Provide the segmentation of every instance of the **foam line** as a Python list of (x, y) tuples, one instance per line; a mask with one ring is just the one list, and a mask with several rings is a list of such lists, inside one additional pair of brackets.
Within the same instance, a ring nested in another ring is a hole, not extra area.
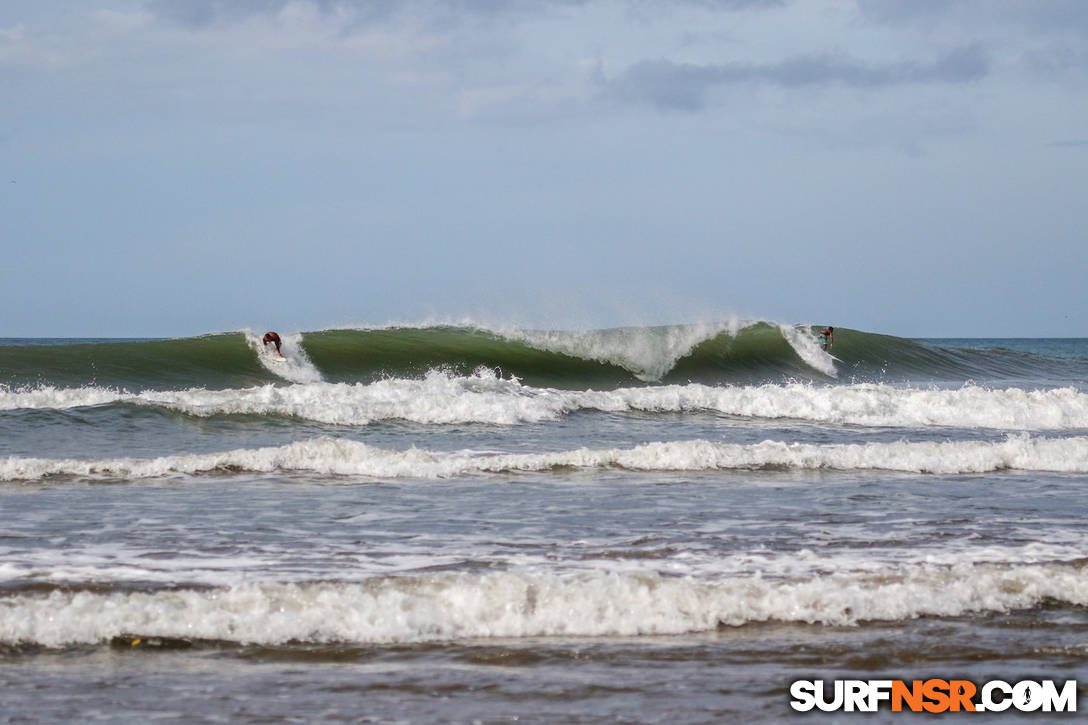
[(382, 449), (355, 441), (325, 437), (274, 447), (235, 450), (209, 454), (179, 455), (148, 459), (126, 458), (90, 460), (9, 457), (0, 461), (0, 481), (33, 481), (55, 476), (130, 480), (175, 475), (192, 475), (221, 471), (247, 471), (255, 473), (298, 472), (332, 476), (435, 479), (485, 473), (542, 472), (560, 468), (602, 469), (615, 468), (637, 471), (705, 471), (774, 468), (801, 470), (883, 470), (917, 473), (961, 474), (1016, 470), (1079, 473), (1088, 472), (1088, 437), (1038, 438), (1018, 434), (1003, 441), (908, 442), (820, 445), (766, 441), (748, 446), (699, 440), (648, 443), (627, 449), (580, 449), (560, 452), (525, 454), (489, 454), (469, 452), (432, 452), (414, 448), (404, 451)]
[(757, 419), (790, 419), (822, 423), (910, 428), (938, 426), (1023, 431), (1088, 430), (1088, 394), (1069, 388), (1026, 390), (1019, 388), (993, 389), (970, 385), (956, 389), (922, 389), (873, 384), (823, 386), (797, 383), (744, 386), (672, 385), (578, 391), (531, 387), (483, 368), (468, 377), (432, 372), (422, 379), (388, 379), (370, 383), (312, 383), (287, 386), (266, 385), (246, 389), (147, 391), (135, 394), (113, 389), (93, 387), (70, 389), (49, 387), (15, 390), (0, 389), (0, 410), (66, 408), (117, 403), (158, 406), (197, 416), (244, 414), (293, 416), (322, 423), (362, 426), (381, 420), (403, 420), (428, 424), (478, 423), (508, 425), (556, 420), (573, 411), (596, 410), (611, 412), (642, 411), (660, 413), (708, 412)]
[(840, 573), (801, 579), (663, 577), (648, 573), (587, 572), (569, 575), (528, 574), (514, 571), (484, 574), (451, 573), (435, 575), (376, 578), (362, 582), (248, 583), (216, 589), (121, 593), (54, 591), (47, 595), (25, 594), (3, 597), (0, 608), (0, 643), (54, 646), (102, 642), (123, 634), (277, 645), (294, 642), (407, 643), (475, 638), (630, 636), (690, 633), (768, 621), (847, 626), (866, 621), (898, 621), (924, 616), (958, 616), (975, 612), (1000, 612), (1033, 607), (1046, 599), (1081, 606), (1088, 605), (1088, 575), (1082, 562), (1025, 565), (910, 565), (869, 573)]

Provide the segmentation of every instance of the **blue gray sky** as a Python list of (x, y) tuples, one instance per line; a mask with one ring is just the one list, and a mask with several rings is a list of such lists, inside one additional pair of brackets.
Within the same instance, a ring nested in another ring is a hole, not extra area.
[(1088, 3), (1081, 0), (228, 0), (6, 0), (0, 7), (0, 236), (4, 263), (0, 336), (177, 336), (243, 328), (297, 330), (435, 319), (559, 328), (704, 321), (735, 317), (833, 325), (906, 336), (1088, 336)]

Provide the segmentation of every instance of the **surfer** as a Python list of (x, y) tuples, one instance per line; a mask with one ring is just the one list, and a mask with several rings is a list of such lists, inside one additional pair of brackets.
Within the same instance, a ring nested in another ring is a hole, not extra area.
[(277, 355), (282, 358), (283, 356), (280, 351), (282, 342), (280, 336), (275, 331), (268, 331), (262, 339), (262, 342), (266, 348), (269, 343), (274, 343)]
[(832, 347), (833, 343), (833, 337), (834, 327), (828, 326), (820, 331), (820, 340), (822, 348), (825, 351)]

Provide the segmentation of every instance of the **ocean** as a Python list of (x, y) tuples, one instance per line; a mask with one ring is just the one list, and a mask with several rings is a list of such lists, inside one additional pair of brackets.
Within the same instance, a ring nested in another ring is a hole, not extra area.
[[(425, 325), (283, 333), (285, 362), (272, 359), (253, 330), (158, 340), (0, 339), (0, 722), (690, 723), (918, 719), (885, 708), (873, 714), (794, 711), (790, 684), (799, 680), (1077, 680), (1080, 711), (1088, 701), (1088, 339), (909, 339), (839, 327), (827, 352), (813, 327), (730, 321), (716, 323), (569, 331)], [(941, 720), (1008, 721), (1028, 716), (1015, 709), (998, 714), (946, 714)], [(1035, 712), (1033, 722), (1077, 717)]]

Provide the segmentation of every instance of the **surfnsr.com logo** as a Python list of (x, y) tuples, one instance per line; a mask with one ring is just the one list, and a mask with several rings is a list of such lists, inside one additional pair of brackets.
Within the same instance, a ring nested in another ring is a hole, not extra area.
[(1077, 681), (1069, 680), (1059, 685), (1054, 680), (1007, 682), (995, 679), (978, 686), (970, 681), (931, 678), (926, 680), (835, 680), (826, 686), (824, 680), (797, 680), (790, 685), (791, 707), (797, 711), (806, 712), (815, 709), (823, 711), (872, 712), (888, 707), (893, 712), (905, 711), (937, 713), (950, 712), (1002, 712), (1010, 709), (1022, 712), (1077, 712)]

